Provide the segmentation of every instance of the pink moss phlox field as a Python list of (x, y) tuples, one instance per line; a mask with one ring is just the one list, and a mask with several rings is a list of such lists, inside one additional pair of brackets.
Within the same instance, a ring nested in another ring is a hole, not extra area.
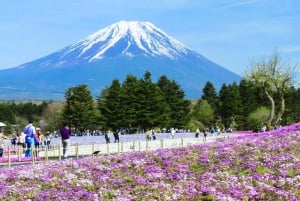
[(135, 200), (182, 200), (186, 201), (213, 200), (280, 200), (295, 201), (300, 200), (300, 131), (300, 123), (263, 133), (248, 134), (208, 143), (180, 148), (176, 148), (144, 152), (136, 152), (89, 157), (59, 161), (44, 162), (31, 165), (24, 165), (9, 167), (2, 167), (0, 175), (0, 200), (94, 200), (114, 200), (118, 201)]
[[(32, 158), (26, 157), (19, 157), (21, 158), (17, 157), (11, 157), (10, 160), (10, 162), (15, 162), (13, 163), (18, 162), (31, 162), (32, 160)], [(8, 159), (9, 161), (8, 157), (1, 157), (0, 160), (0, 164), (3, 163), (8, 163)], [(43, 159), (39, 157), (34, 160), (39, 161)]]

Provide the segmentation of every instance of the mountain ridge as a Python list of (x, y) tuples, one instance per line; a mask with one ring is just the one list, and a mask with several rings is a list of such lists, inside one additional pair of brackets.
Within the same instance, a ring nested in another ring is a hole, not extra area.
[[(61, 94), (62, 98), (66, 88), (78, 85), (83, 83), (88, 84), (94, 96), (99, 95), (100, 91), (106, 86), (110, 85), (113, 79), (117, 79), (124, 80), (127, 74), (131, 74), (140, 77), (146, 70), (152, 73), (153, 80), (157, 80), (160, 76), (165, 75), (170, 79), (174, 79), (184, 90), (187, 98), (199, 98), (203, 87), (206, 82), (211, 81), (218, 89), (223, 84), (241, 80), (240, 76), (217, 64), (204, 57), (198, 53), (188, 48), (183, 44), (170, 36), (149, 22), (129, 21), (120, 21), (97, 31), (83, 39), (46, 56), (13, 68), (1, 70), (0, 77), (0, 92), (2, 95), (12, 93), (14, 88), (19, 93), (40, 94), (41, 98), (46, 98), (41, 94)], [(25, 82), (19, 81), (23, 75), (31, 73), (36, 78), (35, 82), (30, 80)], [(15, 80), (9, 78), (15, 76)]]

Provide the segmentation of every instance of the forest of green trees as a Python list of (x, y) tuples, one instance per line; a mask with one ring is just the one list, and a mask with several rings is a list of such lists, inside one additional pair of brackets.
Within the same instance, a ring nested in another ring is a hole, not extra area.
[(0, 122), (6, 122), (5, 133), (10, 133), (15, 130), (20, 131), (27, 122), (28, 117), (34, 117), (36, 125), (45, 130), (57, 130), (63, 121), (67, 121), (76, 131), (93, 130), (114, 130), (120, 128), (127, 129), (131, 133), (140, 132), (141, 130), (167, 128), (188, 129), (192, 131), (199, 129), (219, 128), (223, 130), (230, 128), (234, 130), (252, 130), (267, 125), (270, 129), (276, 125), (285, 125), (299, 121), (300, 113), (300, 95), (300, 89), (295, 88), (293, 77), (295, 66), (281, 65), (278, 55), (275, 51), (269, 59), (258, 62), (253, 62), (250, 69), (239, 83), (223, 84), (218, 91), (211, 82), (207, 82), (197, 100), (187, 100), (184, 93), (179, 84), (163, 75), (159, 78), (157, 82), (153, 82), (149, 71), (145, 72), (143, 78), (138, 78), (132, 75), (128, 75), (122, 84), (117, 78), (94, 99), (87, 85), (79, 85), (66, 89), (64, 102), (45, 101), (41, 102), (24, 102), (4, 101), (0, 102)]
[[(267, 123), (270, 110), (270, 104), (268, 100), (265, 96), (262, 88), (249, 81), (243, 80), (238, 84), (234, 83), (227, 85), (224, 84), (218, 92), (216, 90), (212, 83), (207, 82), (203, 90), (203, 95), (197, 100), (186, 100), (183, 92), (180, 87), (174, 80), (169, 80), (166, 76), (162, 76), (155, 84), (151, 80), (151, 74), (147, 71), (143, 79), (138, 79), (130, 74), (122, 84), (117, 80), (113, 80), (112, 85), (104, 89), (96, 100), (93, 99), (91, 93), (86, 85), (81, 85), (67, 89), (65, 94), (66, 102), (57, 102), (45, 101), (41, 103), (25, 102), (18, 103), (11, 101), (0, 103), (0, 121), (10, 125), (7, 129), (11, 129), (15, 125), (20, 125), (21, 129), (27, 122), (27, 117), (33, 116), (39, 126), (43, 126), (47, 130), (59, 129), (61, 121), (68, 121), (71, 125), (79, 130), (91, 129), (112, 130), (119, 128), (129, 128), (135, 131), (138, 129), (161, 128), (181, 128), (194, 130), (213, 127), (228, 128), (239, 130), (246, 130), (253, 129)], [(300, 113), (300, 101), (295, 101), (300, 99), (300, 90), (290, 86), (285, 96), (285, 110), (279, 123), (283, 125), (299, 121)], [(276, 103), (281, 100), (274, 99)]]

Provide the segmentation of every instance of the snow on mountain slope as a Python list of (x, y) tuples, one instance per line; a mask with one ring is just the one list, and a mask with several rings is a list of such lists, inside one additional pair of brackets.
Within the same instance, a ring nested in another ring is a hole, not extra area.
[[(44, 67), (60, 67), (97, 62), (105, 58), (116, 58), (125, 57), (129, 58), (142, 56), (153, 57), (161, 57), (175, 60), (187, 55), (193, 51), (186, 47), (181, 43), (149, 22), (129, 21), (121, 21), (110, 25), (98, 31), (79, 41), (41, 59), (34, 61), (35, 64)], [(23, 68), (29, 66), (25, 64), (19, 67)]]
[[(135, 56), (138, 53), (132, 50), (136, 48), (142, 51), (138, 52), (145, 55), (154, 56), (164, 56), (172, 59), (185, 53), (189, 50), (185, 46), (178, 41), (174, 39), (161, 30), (157, 28), (149, 22), (127, 21), (121, 21), (111, 25), (92, 34), (86, 38), (62, 50), (61, 52), (64, 56), (72, 53), (73, 52), (77, 52), (77, 58), (83, 58), (91, 62), (95, 60), (100, 59), (107, 56), (106, 54), (110, 49), (115, 47), (122, 39), (126, 38), (127, 40), (123, 46), (123, 47), (119, 49), (122, 53), (122, 55), (129, 56)], [(95, 50), (93, 55), (88, 54), (90, 50)], [(114, 54), (109, 56), (115, 56)]]

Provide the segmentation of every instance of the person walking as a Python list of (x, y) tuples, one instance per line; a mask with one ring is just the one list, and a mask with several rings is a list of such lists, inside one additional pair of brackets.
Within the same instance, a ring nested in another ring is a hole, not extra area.
[(71, 131), (66, 122), (65, 123), (64, 121), (63, 126), (60, 130), (62, 140), (63, 150), (63, 158), (66, 159), (68, 158), (68, 150), (70, 143), (70, 141)]
[(33, 123), (33, 118), (29, 118), (28, 123), (25, 127), (23, 131), (26, 136), (25, 138), (26, 148), (25, 153), (25, 157), (32, 157), (32, 149), (34, 145), (34, 136), (36, 131), (34, 126)]
[(114, 136), (114, 140), (115, 138), (114, 143), (119, 143), (119, 137), (120, 131), (118, 128), (113, 134)]

